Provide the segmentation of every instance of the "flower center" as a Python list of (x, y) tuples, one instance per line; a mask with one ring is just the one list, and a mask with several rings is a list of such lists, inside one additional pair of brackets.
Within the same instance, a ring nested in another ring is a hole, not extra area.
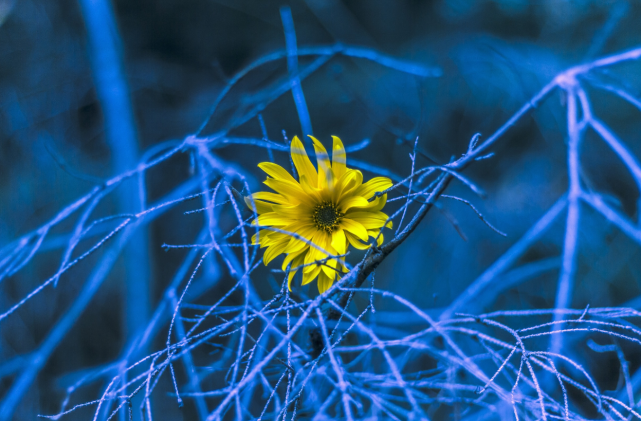
[(312, 218), (316, 226), (319, 230), (323, 230), (329, 233), (333, 232), (337, 228), (340, 221), (344, 214), (338, 210), (337, 206), (329, 201), (325, 201), (315, 207), (312, 216)]

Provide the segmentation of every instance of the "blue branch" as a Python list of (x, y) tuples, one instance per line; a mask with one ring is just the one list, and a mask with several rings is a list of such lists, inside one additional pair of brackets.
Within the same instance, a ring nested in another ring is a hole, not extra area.
[[(139, 158), (138, 143), (133, 111), (125, 75), (121, 44), (113, 11), (109, 0), (80, 0), (81, 11), (85, 22), (89, 44), (89, 52), (91, 59), (95, 84), (104, 117), (107, 141), (112, 151), (112, 166), (117, 175), (137, 167)], [(128, 335), (133, 335), (143, 329), (149, 313), (149, 281), (150, 277), (148, 240), (146, 231), (140, 230), (133, 235), (124, 252), (125, 268), (125, 318)], [(119, 190), (118, 201), (120, 212), (137, 212), (142, 210), (145, 195), (144, 182), (135, 184), (131, 182), (123, 184)]]
[(287, 54), (288, 69), (291, 81), (291, 88), (301, 126), (303, 137), (307, 135), (313, 135), (311, 121), (302, 88), (300, 78), (297, 76), (293, 77), (298, 73), (298, 59), (296, 35), (291, 10), (288, 6), (283, 6), (280, 10), (283, 25), (285, 33)]

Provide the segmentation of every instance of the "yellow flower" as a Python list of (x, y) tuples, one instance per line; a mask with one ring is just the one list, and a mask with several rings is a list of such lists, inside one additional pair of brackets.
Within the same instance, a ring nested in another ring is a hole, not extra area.
[[(291, 157), (299, 177), (299, 182), (284, 168), (272, 162), (264, 162), (257, 165), (270, 176), (263, 182), (277, 193), (259, 192), (245, 198), (247, 205), (259, 215), (252, 223), (299, 235), (333, 256), (345, 255), (349, 244), (359, 249), (366, 249), (370, 246), (365, 243), (369, 237), (376, 237), (389, 217), (381, 211), (387, 201), (386, 193), (369, 201), (375, 194), (392, 186), (391, 180), (385, 177), (376, 177), (364, 184), (361, 171), (346, 168), (346, 153), (341, 140), (333, 135), (332, 161), (330, 162), (326, 148), (315, 138), (311, 136), (316, 153), (318, 171), (311, 163), (301, 141), (295, 136), (291, 143)], [(329, 289), (338, 276), (346, 271), (344, 258), (328, 258), (327, 254), (308, 243), (286, 233), (262, 228), (257, 235), (252, 236), (252, 244), (260, 244), (261, 248), (267, 247), (263, 259), (265, 265), (281, 254), (287, 254), (282, 265), (283, 271), (291, 263), (288, 284), (291, 290), (291, 281), (297, 270), (303, 269), (303, 286), (318, 278), (318, 289), (321, 294)], [(378, 246), (384, 241), (382, 233), (378, 238)], [(322, 264), (313, 264), (327, 258)], [(391, 220), (386, 226), (391, 228)]]

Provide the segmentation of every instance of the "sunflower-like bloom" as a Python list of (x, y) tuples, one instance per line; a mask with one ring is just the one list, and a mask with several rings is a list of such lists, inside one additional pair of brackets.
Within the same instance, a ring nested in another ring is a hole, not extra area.
[[(377, 237), (378, 246), (383, 242), (383, 235), (378, 235), (384, 225), (391, 228), (391, 221), (386, 224), (388, 216), (381, 211), (386, 202), (387, 194), (375, 197), (377, 192), (381, 192), (392, 186), (391, 180), (385, 177), (376, 177), (364, 183), (361, 171), (346, 168), (346, 151), (341, 140), (333, 135), (332, 161), (321, 142), (311, 136), (317, 158), (317, 170), (311, 162), (301, 141), (295, 136), (291, 143), (291, 158), (299, 176), (298, 182), (285, 168), (271, 162), (264, 162), (257, 165), (270, 176), (263, 183), (276, 192), (259, 192), (245, 198), (247, 205), (259, 215), (252, 223), (264, 227), (272, 227), (278, 230), (262, 229), (252, 237), (252, 244), (260, 244), (261, 248), (267, 247), (263, 259), (265, 265), (284, 252), (287, 256), (281, 266), (284, 271), (291, 262), (288, 283), (291, 289), (291, 279), (300, 268), (303, 272), (303, 286), (318, 278), (318, 291), (324, 293), (342, 273), (346, 272), (344, 258), (330, 258), (346, 254), (349, 244), (358, 249), (367, 249), (369, 237)], [(308, 241), (304, 241), (287, 233), (294, 233)]]

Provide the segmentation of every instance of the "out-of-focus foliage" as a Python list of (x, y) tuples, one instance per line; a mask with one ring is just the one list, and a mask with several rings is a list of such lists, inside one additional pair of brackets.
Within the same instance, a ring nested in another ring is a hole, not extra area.
[[(375, 287), (394, 295), (369, 291), (374, 271), (354, 296), (340, 322), (327, 318), (329, 332), (337, 325), (336, 340), (361, 313), (363, 319), (330, 354), (315, 306), (293, 342), (294, 363), (286, 345), (251, 382), (257, 400), (245, 389), (225, 417), (256, 418), (275, 389), (265, 420), (281, 413), (349, 419), (347, 405), (356, 419), (377, 416), (447, 417), (513, 419), (509, 393), (520, 365), (516, 356), (497, 377), (497, 395), (480, 395), (481, 373), (491, 377), (516, 347), (510, 328), (555, 331), (562, 317), (589, 324), (592, 334), (571, 331), (560, 344), (543, 335), (530, 351), (552, 350), (574, 360), (582, 369), (540, 353), (530, 357), (545, 393), (549, 412), (563, 418), (565, 397), (574, 417), (618, 419), (604, 397), (639, 402), (641, 375), (635, 311), (600, 308), (641, 306), (640, 174), (634, 172), (641, 156), (641, 64), (638, 59), (580, 72), (579, 91), (565, 69), (641, 46), (641, 3), (635, 1), (501, 0), (372, 1), (306, 0), (291, 3), (304, 96), (315, 137), (325, 140), (338, 134), (368, 177), (381, 174), (399, 182), (416, 169), (462, 161), (475, 132), (481, 144), (558, 75), (565, 75), (556, 88), (491, 145), (492, 157), (460, 167), (462, 175), (486, 193), (478, 196), (463, 182), (454, 178), (444, 194), (467, 200), (506, 237), (489, 228), (466, 203), (444, 197), (375, 270)], [(315, 288), (295, 288), (292, 297), (279, 296), (284, 275), (259, 266), (251, 275), (251, 306), (267, 305), (276, 330), (249, 324), (243, 293), (227, 294), (231, 287), (249, 288), (231, 274), (231, 266), (245, 263), (237, 220), (251, 218), (246, 209), (235, 211), (229, 202), (207, 211), (213, 193), (222, 202), (258, 189), (263, 178), (255, 164), (269, 159), (288, 167), (287, 139), (304, 135), (290, 87), (287, 56), (255, 67), (233, 85), (212, 114), (212, 105), (237, 74), (263, 56), (286, 49), (281, 2), (258, 0), (141, 0), (112, 2), (116, 24), (112, 27), (134, 123), (134, 162), (148, 162), (181, 145), (170, 158), (90, 197), (86, 195), (122, 174), (123, 152), (106, 128), (110, 84), (102, 85), (87, 10), (75, 1), (0, 0), (0, 313), (0, 393), (5, 419), (33, 419), (100, 398), (115, 375), (150, 354), (144, 366), (177, 352), (176, 388), (188, 395), (199, 388), (226, 391), (219, 396), (195, 399), (185, 396), (179, 409), (173, 386), (174, 366), (161, 376), (151, 406), (156, 419), (196, 419), (213, 412), (242, 375), (260, 361), (305, 314), (303, 305), (316, 298)], [(132, 218), (132, 226), (141, 220), (139, 247), (113, 257), (113, 269), (101, 267), (128, 231), (127, 227), (56, 279), (52, 278), (61, 267), (91, 249), (132, 214), (180, 198), (179, 202)], [(578, 181), (587, 198), (581, 201), (577, 233), (570, 232), (564, 196), (571, 188), (571, 135), (568, 109), (575, 99), (580, 130)], [(173, 317), (171, 342), (174, 346), (212, 305), (225, 296), (223, 307), (208, 315), (207, 329), (232, 326), (224, 338), (202, 343), (184, 363), (183, 348), (167, 346), (165, 334)], [(86, 221), (102, 221), (84, 235), (76, 251), (66, 256), (81, 210), (41, 235), (40, 229), (81, 196), (101, 200)], [(364, 351), (380, 345), (367, 331), (384, 339), (391, 350), (400, 337), (406, 349), (390, 353), (407, 384), (400, 385), (385, 357)], [(542, 416), (536, 400), (543, 392), (523, 378), (521, 418)], [(480, 368), (471, 367), (426, 317), (468, 337), (455, 342)], [(295, 406), (282, 403), (301, 385), (295, 374), (311, 377), (317, 396), (304, 395)], [(337, 367), (344, 365), (348, 384), (369, 384), (346, 404)], [(592, 390), (583, 368), (602, 395), (597, 398), (580, 388), (559, 387), (563, 375)], [(73, 319), (63, 323), (97, 275), (104, 276)], [(219, 241), (234, 229), (226, 249), (240, 260), (211, 247), (210, 231)], [(235, 365), (236, 352), (246, 352), (269, 330), (265, 345)], [(68, 419), (89, 419), (96, 406), (89, 405), (64, 416)], [(190, 290), (181, 298), (196, 263), (208, 249)], [(324, 45), (335, 55), (304, 55), (305, 49)], [(545, 231), (535, 229), (551, 208), (557, 214)], [(538, 235), (520, 254), (509, 254), (534, 231)], [(420, 212), (420, 203), (409, 205), (404, 225)], [(139, 419), (146, 404), (137, 394), (133, 418)], [(47, 286), (12, 312), (12, 308), (49, 279)], [(31, 377), (23, 375), (42, 354), (46, 356)], [(559, 306), (559, 285), (569, 286), (569, 296)], [(486, 287), (466, 297), (477, 280), (487, 279)], [(346, 260), (355, 266), (365, 254), (355, 251)], [(515, 321), (501, 319), (507, 310), (521, 311)], [(398, 224), (405, 199), (393, 202)], [(626, 148), (624, 155), (607, 138), (611, 134)], [(388, 197), (408, 195), (408, 182)], [(161, 246), (207, 244), (203, 249)], [(576, 252), (570, 256), (568, 238), (576, 239)], [(140, 332), (157, 322), (149, 338)], [(113, 410), (120, 402), (117, 398), (104, 406)], [(312, 375), (318, 355), (321, 374)], [(618, 406), (622, 418), (635, 414)], [(408, 299), (416, 308), (400, 303), (397, 297)], [(595, 119), (590, 121), (582, 92)], [(129, 214), (123, 218), (100, 220), (117, 214)], [(319, 411), (325, 398), (332, 406)], [(115, 415), (127, 420), (126, 408)], [(631, 226), (616, 224), (624, 216)], [(142, 186), (144, 199), (133, 193)], [(427, 339), (411, 336), (424, 331)]]

